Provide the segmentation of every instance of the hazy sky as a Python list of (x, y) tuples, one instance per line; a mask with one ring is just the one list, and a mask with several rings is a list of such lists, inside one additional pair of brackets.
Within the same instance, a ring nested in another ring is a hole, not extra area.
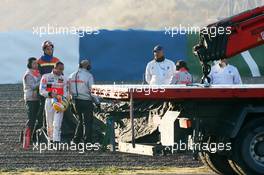
[[(1, 0), (0, 13), (1, 18), (0, 31), (21, 30), (32, 30), (32, 26), (42, 26), (47, 24), (61, 26), (77, 26), (87, 27), (85, 26), (95, 27), (99, 29), (126, 29), (130, 28), (137, 29), (145, 29), (156, 30), (163, 29), (170, 26), (172, 27), (181, 24), (185, 26), (202, 26), (215, 21), (218, 17), (222, 17), (228, 15), (228, 9), (225, 2), (229, 0), (55, 0)], [(243, 8), (242, 0), (236, 0), (238, 9)], [(263, 0), (254, 0), (263, 4)]]

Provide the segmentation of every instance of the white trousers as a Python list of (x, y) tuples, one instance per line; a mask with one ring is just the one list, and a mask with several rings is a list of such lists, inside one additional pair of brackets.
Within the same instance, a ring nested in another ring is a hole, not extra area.
[(63, 112), (57, 112), (53, 109), (52, 105), (51, 98), (47, 98), (45, 104), (45, 111), (46, 117), (47, 131), (48, 139), (54, 141), (61, 141), (61, 128), (63, 116)]

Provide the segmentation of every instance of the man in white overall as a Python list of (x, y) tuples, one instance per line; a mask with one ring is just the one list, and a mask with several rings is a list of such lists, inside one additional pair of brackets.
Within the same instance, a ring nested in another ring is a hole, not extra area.
[(61, 62), (57, 62), (55, 66), (55, 67), (51, 73), (45, 74), (42, 77), (40, 84), (40, 94), (46, 98), (45, 105), (46, 120), (47, 126), (47, 132), (49, 141), (58, 142), (62, 141), (61, 140), (61, 127), (63, 116), (63, 112), (59, 112), (55, 111), (52, 105), (52, 98), (56, 97), (58, 95), (65, 96), (63, 97), (68, 97), (68, 92), (67, 81), (63, 74), (64, 66), (65, 65)]

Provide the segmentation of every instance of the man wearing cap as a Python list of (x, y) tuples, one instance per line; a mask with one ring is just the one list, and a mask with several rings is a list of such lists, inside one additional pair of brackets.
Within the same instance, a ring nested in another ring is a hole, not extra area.
[(42, 45), (42, 49), (44, 53), (38, 60), (39, 67), (40, 73), (41, 75), (49, 73), (51, 73), (53, 69), (54, 68), (56, 63), (60, 61), (58, 58), (53, 56), (54, 49), (54, 45), (51, 41), (47, 40), (48, 41), (44, 41)]
[[(47, 40), (42, 43), (42, 49), (44, 53), (37, 61), (37, 62), (39, 66), (39, 71), (42, 77), (45, 74), (51, 73), (54, 68), (56, 64), (56, 63), (60, 61), (58, 58), (53, 56), (54, 49), (54, 45), (51, 41)], [(38, 129), (42, 127), (43, 125), (43, 114), (45, 103), (45, 98), (42, 96), (41, 95), (40, 102), (39, 115), (38, 123), (36, 129)]]
[(94, 79), (92, 74), (90, 72), (91, 66), (90, 61), (86, 59), (81, 61), (79, 65), (79, 69), (71, 74), (69, 77), (69, 87), (70, 93), (72, 97), (73, 103), (75, 104), (76, 110), (78, 114), (79, 120), (79, 122), (76, 129), (75, 134), (73, 141), (73, 142), (78, 143), (82, 140), (86, 143), (92, 143), (92, 137), (93, 115), (93, 102), (94, 102), (98, 105), (100, 104), (99, 103), (98, 99), (91, 94), (91, 87), (94, 83)]
[(170, 60), (165, 58), (162, 46), (158, 45), (153, 48), (154, 59), (147, 64), (145, 75), (146, 82), (151, 85), (167, 85), (172, 83), (172, 80), (174, 75), (176, 71), (176, 67), (173, 61)]

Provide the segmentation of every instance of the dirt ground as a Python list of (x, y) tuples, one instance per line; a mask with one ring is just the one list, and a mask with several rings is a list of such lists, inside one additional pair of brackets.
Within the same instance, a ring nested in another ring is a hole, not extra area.
[[(119, 153), (115, 153), (98, 151), (79, 153), (75, 151), (48, 151), (41, 153), (32, 150), (26, 151), (22, 150), (19, 140), (20, 132), (26, 121), (26, 117), (25, 108), (22, 96), (22, 86), (19, 84), (15, 85), (0, 85), (0, 173), (3, 174), (66, 174), (106, 174), (110, 173), (127, 174), (168, 174), (179, 173), (177, 174), (209, 173), (203, 166), (201, 162), (192, 160), (192, 156), (189, 154), (181, 154), (166, 156), (147, 156)], [(50, 172), (42, 172), (48, 170)], [(62, 170), (59, 172), (56, 170)]]

